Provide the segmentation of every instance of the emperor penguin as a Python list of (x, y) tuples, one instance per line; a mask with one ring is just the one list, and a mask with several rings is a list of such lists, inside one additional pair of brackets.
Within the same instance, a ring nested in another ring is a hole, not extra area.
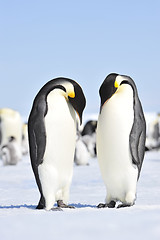
[(20, 113), (12, 109), (8, 108), (1, 108), (0, 111), (0, 155), (3, 161), (4, 166), (5, 165), (14, 165), (18, 163), (22, 158), (22, 121)]
[(57, 200), (58, 209), (65, 207), (72, 207), (67, 205), (69, 198), (69, 191), (73, 173), (73, 167), (76, 138), (76, 111), (80, 120), (80, 125), (82, 122), (82, 116), (86, 103), (85, 97), (82, 89), (78, 83), (71, 79), (59, 77), (61, 78), (56, 78), (48, 82), (43, 86), (35, 97), (28, 121), (28, 131), (30, 152), (31, 164), (40, 193), (41, 196), (37, 208), (38, 209), (54, 210), (53, 206)]
[(87, 146), (83, 140), (83, 135), (82, 137), (80, 133), (77, 133), (76, 146), (75, 150), (74, 161), (77, 166), (84, 165), (89, 165), (90, 153), (87, 147)]
[(105, 207), (114, 208), (118, 200), (120, 202), (117, 208), (131, 206), (135, 204), (136, 196), (136, 190), (137, 182), (139, 178), (144, 156), (145, 150), (146, 128), (146, 123), (141, 103), (139, 99), (136, 86), (133, 80), (128, 76), (120, 75), (115, 73), (111, 73), (106, 77), (99, 90), (101, 100), (100, 111), (97, 126), (97, 155), (100, 169), (107, 193), (105, 204), (98, 204), (99, 208)]
[(8, 141), (8, 143), (1, 148), (1, 156), (3, 163), (4, 166), (9, 165), (15, 165), (21, 160), (22, 154), (21, 150), (18, 145), (15, 137), (11, 136)]

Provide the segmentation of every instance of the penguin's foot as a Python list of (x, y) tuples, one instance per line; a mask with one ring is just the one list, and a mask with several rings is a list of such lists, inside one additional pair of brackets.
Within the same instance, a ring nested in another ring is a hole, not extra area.
[(97, 207), (100, 208), (108, 208), (106, 207), (110, 208), (114, 208), (116, 204), (116, 202), (114, 201), (112, 201), (107, 204), (100, 203)]
[(99, 204), (98, 204), (97, 208), (106, 208), (107, 206), (107, 204), (101, 203)]
[(53, 211), (64, 211), (59, 207), (54, 207), (50, 209)]
[(133, 204), (121, 203), (123, 204), (120, 204), (116, 207), (118, 208), (129, 207), (133, 206)]
[(116, 204), (116, 202), (112, 200), (111, 202), (107, 204), (107, 207), (110, 208), (114, 208)]
[(63, 200), (58, 200), (57, 202), (57, 206), (60, 208), (66, 208), (75, 209), (75, 207), (73, 206), (68, 205), (63, 202)]

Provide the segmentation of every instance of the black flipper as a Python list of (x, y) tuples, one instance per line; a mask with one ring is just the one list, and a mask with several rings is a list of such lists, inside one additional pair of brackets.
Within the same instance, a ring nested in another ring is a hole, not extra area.
[(125, 80), (120, 84), (128, 84), (132, 87), (134, 95), (134, 104), (133, 102), (134, 110), (134, 122), (131, 131), (129, 140), (130, 144), (130, 148), (132, 159), (133, 164), (135, 164), (138, 168), (138, 179), (140, 174), (140, 173), (144, 157), (145, 151), (146, 130), (146, 123), (143, 111), (140, 100), (139, 99), (137, 89), (133, 80), (129, 77), (124, 76)]
[(143, 112), (140, 101), (139, 102), (138, 96), (135, 96), (134, 113), (134, 122), (130, 135), (130, 147), (132, 158), (133, 163), (137, 165), (138, 169), (138, 179), (140, 174), (140, 173), (144, 157), (145, 149), (146, 131), (146, 124)]
[(46, 135), (44, 121), (44, 116), (46, 112), (47, 107), (44, 98), (41, 97), (37, 103), (35, 103), (34, 107), (31, 112), (28, 123), (29, 142), (30, 150), (30, 155), (32, 168), (34, 173), (39, 190), (41, 194), (41, 196), (37, 209), (41, 209), (45, 207), (45, 201), (43, 196), (41, 184), (39, 178), (38, 169), (39, 163), (40, 165), (43, 161), (43, 158), (45, 150), (46, 144)]

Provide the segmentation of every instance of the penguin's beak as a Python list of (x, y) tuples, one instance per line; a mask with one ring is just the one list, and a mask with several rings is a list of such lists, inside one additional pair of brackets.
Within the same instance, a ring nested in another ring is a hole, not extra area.
[(69, 97), (71, 98), (75, 98), (75, 92), (74, 91), (70, 91), (68, 94)]

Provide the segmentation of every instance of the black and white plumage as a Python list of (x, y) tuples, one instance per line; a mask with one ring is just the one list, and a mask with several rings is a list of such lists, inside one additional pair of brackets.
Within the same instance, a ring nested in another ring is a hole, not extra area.
[(81, 136), (87, 135), (91, 135), (96, 132), (97, 125), (97, 121), (95, 120), (91, 120), (87, 121), (87, 122), (84, 127), (81, 134), (83, 135)]
[(89, 120), (84, 126), (84, 127), (81, 133), (78, 129), (77, 132), (77, 134), (76, 147), (74, 160), (77, 166), (78, 165), (89, 165), (89, 160), (92, 158), (96, 157), (96, 131), (97, 121), (93, 120)]
[(16, 165), (22, 158), (22, 120), (20, 115), (19, 112), (9, 108), (3, 108), (1, 109), (0, 110), (0, 155), (2, 159), (4, 165)]
[(89, 150), (87, 146), (83, 140), (83, 135), (82, 137), (80, 133), (77, 133), (76, 145), (74, 159), (75, 164), (79, 166), (82, 165), (89, 165), (89, 160), (91, 157)]
[(155, 116), (154, 120), (150, 121), (148, 124), (147, 129), (146, 146), (146, 151), (155, 150), (156, 150), (160, 149), (160, 114), (158, 113), (156, 117)]
[(101, 103), (100, 112), (97, 125), (97, 154), (102, 177), (106, 186), (107, 193), (106, 202), (105, 204), (100, 204), (99, 207), (114, 207), (117, 201), (123, 202), (118, 207), (130, 206), (134, 204), (136, 199), (136, 189), (137, 181), (139, 177), (142, 165), (145, 150), (146, 128), (146, 124), (141, 104), (138, 95), (136, 86), (133, 80), (127, 76), (115, 74), (109, 74), (102, 84), (99, 91), (101, 99)]
[(18, 146), (17, 141), (15, 137), (11, 136), (8, 140), (8, 143), (1, 148), (1, 156), (3, 163), (3, 165), (16, 165), (21, 159), (22, 155), (21, 148)]
[(37, 207), (39, 209), (45, 208), (47, 210), (52, 209), (56, 200), (59, 207), (67, 207), (69, 195), (69, 190), (72, 178), (74, 156), (76, 137), (76, 117), (75, 110), (78, 114), (81, 122), (82, 122), (82, 115), (86, 102), (85, 97), (81, 88), (75, 81), (67, 78), (57, 78), (50, 81), (43, 86), (35, 98), (29, 118), (28, 125), (29, 141), (31, 162), (37, 183), (41, 196), (39, 203)]

